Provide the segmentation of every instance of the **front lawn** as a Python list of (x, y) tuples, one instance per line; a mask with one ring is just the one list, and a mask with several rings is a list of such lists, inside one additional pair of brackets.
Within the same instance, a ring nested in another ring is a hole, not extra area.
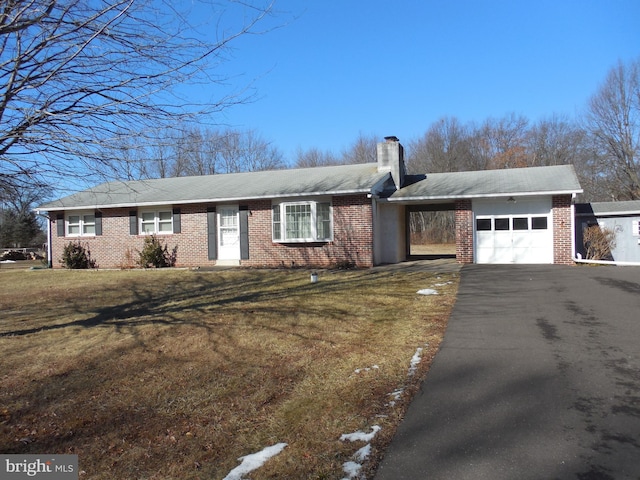
[[(341, 435), (381, 427), (371, 442), (372, 449), (361, 472), (371, 472), (436, 352), (454, 302), (458, 281), (456, 274), (383, 270), (319, 271), (319, 283), (310, 283), (310, 271), (242, 269), (206, 272), (181, 270), (69, 271), (0, 269), (0, 453), (69, 453), (79, 455), (80, 479), (222, 479), (240, 464), (238, 458), (284, 442), (288, 446), (246, 477), (254, 479), (339, 479), (347, 476), (342, 467), (366, 441), (340, 441)], [(434, 288), (439, 295), (417, 295), (417, 290)], [(422, 359), (409, 375), (412, 357)]]

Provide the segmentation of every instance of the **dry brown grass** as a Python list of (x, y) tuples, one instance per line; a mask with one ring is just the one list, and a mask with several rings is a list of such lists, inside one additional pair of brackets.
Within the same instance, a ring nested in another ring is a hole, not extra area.
[(456, 245), (451, 243), (447, 244), (433, 243), (428, 244), (412, 244), (410, 248), (411, 252), (410, 251), (411, 255), (455, 255), (456, 251)]
[[(373, 469), (404, 411), (407, 401), (435, 355), (454, 301), (457, 285), (456, 275), (384, 271), (323, 271), (317, 284), (310, 284), (308, 270), (247, 270), (242, 269), (211, 272), (175, 270), (149, 271), (49, 271), (0, 270), (0, 451), (4, 453), (78, 453), (82, 479), (221, 479), (238, 464), (238, 458), (279, 442), (289, 443), (287, 448), (249, 476), (253, 479), (342, 479), (342, 466), (362, 444), (340, 442), (339, 435), (380, 425), (369, 470)], [(428, 343), (417, 376), (407, 377), (408, 364), (415, 350)], [(452, 280), (437, 296), (419, 296), (416, 290)], [(407, 389), (401, 401), (392, 408), (389, 394), (400, 387)], [(355, 374), (356, 368), (379, 367)]]

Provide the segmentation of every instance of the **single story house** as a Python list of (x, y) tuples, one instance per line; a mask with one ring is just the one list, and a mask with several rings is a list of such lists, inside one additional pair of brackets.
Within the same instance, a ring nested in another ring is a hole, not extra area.
[(456, 218), (456, 260), (461, 263), (573, 263), (573, 198), (582, 191), (573, 167), (569, 165), (502, 170), (406, 175), (402, 146), (396, 137), (387, 137), (377, 147), (377, 163), (145, 180), (109, 182), (40, 206), (37, 211), (46, 211), (49, 219), (49, 243), (51, 266), (57, 267), (66, 243), (79, 241), (90, 250), (99, 268), (115, 268), (131, 266), (147, 235), (155, 234), (171, 249), (177, 247), (177, 266), (196, 267), (224, 264), (275, 267), (350, 265), (364, 267), (407, 260), (409, 212), (419, 210), (453, 210)]
[(597, 225), (602, 229), (608, 229), (614, 233), (614, 245), (610, 253), (610, 260), (616, 262), (640, 262), (640, 199), (631, 201), (582, 203), (575, 205), (576, 215), (576, 239), (577, 251), (586, 259), (586, 251), (583, 238), (585, 229), (590, 226)]

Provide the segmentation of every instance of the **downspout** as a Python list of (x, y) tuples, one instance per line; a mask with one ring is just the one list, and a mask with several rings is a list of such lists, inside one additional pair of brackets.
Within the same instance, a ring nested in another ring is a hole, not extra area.
[(571, 250), (574, 260), (577, 256), (576, 247), (576, 229), (575, 206), (575, 201), (577, 194), (573, 192), (571, 203)]
[(372, 217), (372, 240), (373, 244), (372, 253), (372, 263), (374, 266), (378, 264), (378, 260), (380, 255), (378, 251), (379, 243), (378, 239), (379, 233), (377, 230), (377, 201), (379, 198), (379, 196), (371, 193), (366, 196), (372, 201), (372, 209), (371, 213)]

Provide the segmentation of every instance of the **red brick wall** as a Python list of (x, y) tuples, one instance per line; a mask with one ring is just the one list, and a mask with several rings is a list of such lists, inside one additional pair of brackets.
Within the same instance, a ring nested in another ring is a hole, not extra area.
[(372, 213), (371, 200), (364, 195), (333, 197), (333, 241), (312, 243), (278, 243), (272, 241), (271, 208), (271, 200), (251, 202), (247, 204), (250, 212), (249, 221), (249, 259), (241, 261), (242, 265), (276, 267), (317, 266), (326, 266), (347, 263), (363, 267), (373, 266), (373, 247)]
[[(304, 243), (273, 243), (271, 231), (271, 200), (239, 202), (249, 208), (249, 259), (240, 263), (247, 266), (291, 267), (300, 266), (325, 266), (348, 263), (363, 267), (373, 266), (373, 240), (371, 200), (363, 195), (333, 197), (334, 238), (332, 242)], [(55, 214), (52, 221), (52, 266), (59, 269), (64, 246), (70, 242), (78, 241), (90, 251), (99, 268), (121, 268), (134, 267), (144, 241), (145, 235), (129, 235), (129, 208), (103, 210), (102, 227), (103, 235), (92, 237), (60, 237), (56, 235)], [(177, 246), (177, 267), (215, 266), (215, 261), (208, 260), (207, 220), (206, 205), (181, 205), (181, 234), (158, 235), (159, 239), (171, 249)]]
[[(63, 249), (66, 244), (78, 241), (90, 251), (92, 257), (96, 262), (98, 268), (130, 268), (136, 266), (136, 261), (139, 257), (138, 253), (143, 247), (145, 235), (129, 235), (129, 208), (103, 210), (102, 227), (103, 235), (92, 237), (58, 237), (56, 233), (55, 219), (52, 228), (52, 263), (54, 268), (59, 267)], [(177, 245), (177, 266), (203, 266), (216, 264), (207, 260), (207, 218), (205, 205), (186, 205), (181, 207), (181, 234), (158, 235), (157, 238), (171, 250)]]
[(554, 263), (571, 265), (575, 263), (572, 258), (572, 234), (572, 212), (571, 205), (572, 199), (571, 195), (556, 195), (552, 199), (553, 234), (554, 254)]
[(473, 263), (474, 259), (473, 230), (473, 223), (472, 200), (457, 200), (455, 204), (455, 222), (456, 244), (456, 259), (457, 263)]

